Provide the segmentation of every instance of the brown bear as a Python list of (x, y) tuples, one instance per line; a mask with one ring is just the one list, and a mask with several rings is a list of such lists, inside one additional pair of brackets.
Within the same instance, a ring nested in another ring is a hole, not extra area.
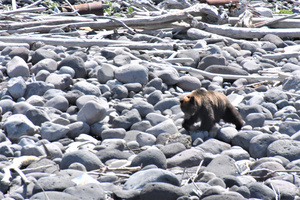
[(202, 88), (195, 90), (191, 93), (180, 99), (180, 105), (181, 109), (184, 113), (184, 120), (182, 125), (188, 132), (192, 125), (196, 122), (201, 121), (200, 131), (210, 131), (216, 122), (217, 124), (222, 118), (226, 122), (232, 123), (236, 125), (236, 129), (240, 130), (244, 123), (243, 119), (239, 113), (227, 98), (224, 94), (214, 91), (208, 91)]

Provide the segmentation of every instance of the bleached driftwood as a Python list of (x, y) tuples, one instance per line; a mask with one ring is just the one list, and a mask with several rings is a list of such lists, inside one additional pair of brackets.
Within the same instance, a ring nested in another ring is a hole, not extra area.
[[(126, 19), (119, 18), (118, 17), (118, 21), (114, 20), (108, 19), (97, 19), (102, 17), (95, 17), (98, 21), (88, 22), (67, 23), (67, 24), (57, 26), (57, 25), (40, 26), (38, 27), (24, 28), (24, 30), (16, 30), (10, 29), (14, 27), (12, 25), (8, 31), (7, 29), (7, 33), (11, 34), (16, 33), (22, 33), (35, 32), (40, 30), (44, 32), (50, 31), (51, 29), (56, 28), (61, 28), (62, 26), (66, 26), (74, 28), (86, 27), (90, 27), (90, 28), (95, 30), (110, 29), (114, 29), (120, 27), (122, 27), (124, 24), (132, 28), (150, 27), (152, 28), (156, 26), (160, 26), (162, 24), (170, 24), (173, 22), (192, 19), (191, 18), (191, 14), (190, 16), (187, 12), (181, 12), (183, 11), (166, 14), (159, 16), (154, 17), (132, 18), (129, 19), (125, 18)], [(123, 23), (117, 22), (119, 21), (121, 21)], [(18, 25), (14, 25), (15, 27)]]
[(285, 53), (286, 52), (282, 53), (278, 53), (270, 54), (265, 54), (261, 56), (264, 58), (275, 60), (280, 60), (284, 58), (296, 57), (300, 56), (300, 52), (291, 52)]
[(278, 75), (276, 76), (268, 76), (250, 75), (249, 76), (243, 75), (238, 75), (224, 74), (212, 73), (197, 69), (189, 67), (173, 66), (171, 67), (175, 68), (178, 71), (182, 71), (194, 73), (199, 74), (206, 77), (210, 79), (212, 79), (217, 76), (219, 76), (223, 78), (223, 79), (232, 80), (236, 80), (242, 78), (244, 78), (248, 80), (260, 80), (277, 81), (282, 81), (289, 76), (286, 75), (278, 72)]
[(237, 39), (250, 39), (257, 38), (259, 39), (263, 37), (267, 34), (274, 34), (280, 37), (285, 38), (299, 38), (300, 34), (300, 30), (298, 29), (291, 29), (293, 28), (287, 29), (267, 29), (253, 28), (233, 27), (216, 25), (208, 24), (202, 22), (198, 22), (195, 26), (195, 27), (208, 32)]
[[(292, 19), (285, 19), (280, 21), (276, 21), (275, 23), (268, 24), (267, 26), (271, 28), (300, 28), (300, 19), (298, 19), (295, 17)], [(281, 17), (267, 18), (261, 18), (256, 17), (252, 18), (252, 24), (257, 24), (265, 22), (270, 22), (268, 21), (274, 20), (279, 18)], [(228, 23), (233, 26), (236, 24), (239, 19), (238, 17), (229, 17)]]
[(140, 49), (145, 50), (158, 49), (173, 50), (173, 43), (147, 43), (135, 42), (120, 40), (109, 40), (81, 39), (77, 38), (73, 39), (63, 38), (58, 38), (34, 37), (26, 37), (22, 36), (14, 37), (0, 36), (0, 41), (4, 42), (13, 43), (27, 43), (31, 44), (39, 41), (45, 43), (45, 44), (63, 46), (70, 47), (74, 46), (87, 47), (93, 46), (106, 47), (111, 46), (111, 47), (115, 46), (120, 47), (126, 47), (130, 49), (136, 49), (136, 50)]
[[(278, 23), (280, 21), (282, 21), (286, 19), (292, 18), (298, 16), (298, 14), (294, 14), (292, 15), (288, 15), (281, 17), (276, 18), (269, 20), (264, 21), (260, 23), (256, 23), (255, 26), (257, 28), (259, 28), (265, 26), (270, 26), (270, 25)], [(293, 28), (295, 27), (291, 27), (289, 28)]]
[(21, 8), (23, 9), (18, 9), (10, 11), (1, 12), (0, 15), (15, 14), (19, 13), (32, 12), (40, 12), (46, 10), (46, 8), (44, 7), (39, 7), (35, 8), (27, 8), (25, 9)]
[(8, 185), (10, 184), (10, 180), (12, 176), (11, 175), (11, 171), (9, 170), (13, 170), (17, 172), (21, 177), (25, 184), (29, 184), (29, 181), (25, 175), (21, 170), (20, 168), (26, 166), (27, 166), (31, 163), (40, 159), (41, 159), (40, 157), (32, 156), (21, 156), (23, 157), (18, 157), (13, 159), (12, 164), (8, 166), (3, 168), (4, 174), (4, 175), (1, 181), (3, 184)]

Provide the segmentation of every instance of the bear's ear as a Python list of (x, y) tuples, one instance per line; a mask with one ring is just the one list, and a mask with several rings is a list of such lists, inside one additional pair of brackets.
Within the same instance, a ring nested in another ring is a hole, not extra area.
[(192, 103), (194, 103), (195, 99), (195, 97), (194, 96), (190, 96), (189, 98), (189, 102)]

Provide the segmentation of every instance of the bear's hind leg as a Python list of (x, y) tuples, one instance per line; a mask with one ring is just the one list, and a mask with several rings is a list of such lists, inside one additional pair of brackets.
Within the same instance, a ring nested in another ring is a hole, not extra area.
[(236, 110), (234, 106), (230, 105), (229, 107), (228, 105), (224, 114), (223, 119), (225, 122), (232, 123), (236, 125), (236, 129), (239, 130), (244, 126), (244, 122), (241, 116), (237, 110)]
[(186, 129), (188, 131), (190, 131), (191, 126), (196, 122), (198, 121), (198, 117), (195, 115), (192, 116), (188, 118), (184, 118), (184, 120), (182, 124), (182, 127)]

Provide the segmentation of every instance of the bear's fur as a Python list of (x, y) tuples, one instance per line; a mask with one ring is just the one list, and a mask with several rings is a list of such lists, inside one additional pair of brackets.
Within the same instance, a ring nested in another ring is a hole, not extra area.
[(239, 113), (227, 98), (224, 94), (214, 91), (208, 91), (202, 88), (195, 90), (191, 93), (180, 99), (180, 105), (181, 109), (184, 113), (184, 120), (182, 125), (188, 132), (192, 125), (196, 122), (201, 121), (200, 131), (210, 131), (216, 122), (217, 124), (222, 118), (226, 122), (232, 123), (236, 125), (236, 129), (240, 130), (244, 123), (243, 119)]

